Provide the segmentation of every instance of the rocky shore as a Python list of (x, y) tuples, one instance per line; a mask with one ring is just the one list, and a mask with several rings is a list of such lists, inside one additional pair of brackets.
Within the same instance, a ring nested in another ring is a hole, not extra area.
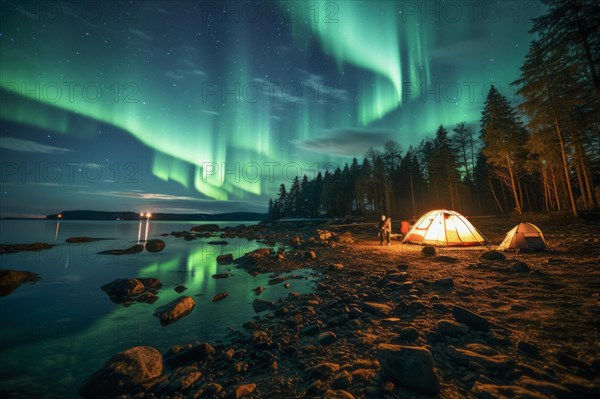
[[(254, 307), (259, 316), (219, 342), (176, 343), (165, 354), (146, 346), (133, 347), (114, 356), (79, 388), (83, 397), (196, 398), (410, 398), (429, 397), (454, 398), (591, 398), (600, 396), (600, 240), (600, 225), (542, 226), (553, 251), (535, 254), (504, 254), (489, 250), (434, 250), (424, 254), (421, 248), (398, 244), (380, 247), (370, 227), (340, 231), (329, 228), (244, 226), (222, 230), (214, 226), (170, 234), (189, 240), (205, 236), (225, 238), (239, 236), (282, 245), (249, 253), (239, 259), (221, 258), (219, 264), (235, 263), (249, 273), (273, 273), (273, 284), (280, 284), (293, 277), (293, 269), (311, 267), (322, 276), (313, 293), (302, 295), (293, 292), (276, 302), (257, 301)], [(489, 237), (508, 230), (512, 222), (479, 226)], [(134, 282), (132, 295), (142, 295), (147, 288)], [(194, 305), (190, 302), (183, 313)]]

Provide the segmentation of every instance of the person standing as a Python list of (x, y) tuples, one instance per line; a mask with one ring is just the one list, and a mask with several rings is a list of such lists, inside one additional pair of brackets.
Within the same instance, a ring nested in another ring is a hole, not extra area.
[(380, 241), (380, 245), (383, 245), (385, 240), (387, 244), (387, 245), (391, 245), (390, 241), (391, 237), (391, 218), (387, 217), (384, 215), (382, 215), (379, 223), (378, 226)]
[(385, 237), (387, 244), (387, 245), (391, 245), (391, 240), (392, 222), (391, 217), (387, 216), (389, 217), (386, 217), (384, 228), (385, 233)]
[(381, 215), (380, 222), (379, 220), (378, 227), (378, 233), (380, 240), (380, 245), (383, 245), (384, 238), (385, 232), (384, 234), (385, 229), (386, 217), (385, 215)]

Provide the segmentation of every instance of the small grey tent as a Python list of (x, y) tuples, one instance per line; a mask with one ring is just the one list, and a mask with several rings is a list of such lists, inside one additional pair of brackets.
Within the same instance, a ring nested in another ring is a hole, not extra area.
[(541, 251), (548, 248), (546, 241), (540, 229), (536, 226), (530, 223), (520, 223), (509, 231), (504, 239), (497, 249), (502, 250), (509, 250), (534, 251)]

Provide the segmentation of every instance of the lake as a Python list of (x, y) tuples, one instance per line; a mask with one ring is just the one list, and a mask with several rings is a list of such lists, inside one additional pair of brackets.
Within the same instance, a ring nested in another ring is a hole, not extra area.
[[(282, 284), (268, 286), (269, 275), (252, 276), (232, 265), (216, 265), (217, 255), (232, 253), (235, 258), (265, 245), (241, 238), (227, 239), (228, 245), (209, 245), (215, 238), (188, 241), (173, 236), (155, 237), (160, 234), (189, 229), (203, 222), (180, 222), (90, 221), (4, 220), (0, 224), (0, 244), (44, 242), (58, 244), (47, 251), (0, 255), (0, 268), (31, 271), (40, 274), (41, 280), (34, 284), (24, 284), (7, 296), (0, 298), (0, 396), (7, 398), (53, 398), (76, 397), (78, 386), (117, 352), (136, 345), (151, 345), (163, 353), (174, 345), (222, 339), (232, 330), (240, 330), (241, 324), (257, 316), (250, 303), (258, 296), (251, 290), (260, 285), (268, 288), (258, 298), (275, 301), (287, 296), (290, 291), (304, 293), (312, 291), (315, 281), (310, 270), (301, 270), (294, 272), (307, 278), (290, 280), (291, 287), (287, 290)], [(154, 277), (162, 280), (163, 286), (158, 292), (159, 300), (153, 304), (135, 303), (128, 307), (113, 303), (99, 287), (115, 278)], [(153, 314), (156, 308), (173, 300), (181, 295), (191, 295), (197, 303), (191, 314), (168, 326), (162, 326)], [(144, 238), (147, 230), (147, 237), (165, 240), (166, 248), (160, 253), (143, 252), (135, 255), (96, 255), (100, 251), (134, 245), (140, 236)], [(64, 239), (77, 236), (103, 237), (108, 240), (79, 244), (67, 244)], [(221, 291), (229, 291), (229, 297), (213, 304), (212, 297)], [(222, 227), (253, 223), (254, 222), (212, 222)], [(225, 279), (213, 279), (212, 275), (230, 270), (232, 275)], [(181, 284), (189, 288), (181, 294), (175, 292), (174, 287)]]

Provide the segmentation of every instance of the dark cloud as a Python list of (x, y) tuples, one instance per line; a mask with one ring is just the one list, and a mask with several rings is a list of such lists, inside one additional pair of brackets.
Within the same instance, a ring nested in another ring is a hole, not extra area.
[(377, 148), (382, 146), (387, 141), (393, 138), (397, 134), (388, 130), (345, 129), (337, 129), (324, 131), (322, 135), (316, 138), (304, 140), (295, 140), (291, 142), (299, 149), (311, 152), (340, 156), (349, 157), (361, 155), (370, 147)]

